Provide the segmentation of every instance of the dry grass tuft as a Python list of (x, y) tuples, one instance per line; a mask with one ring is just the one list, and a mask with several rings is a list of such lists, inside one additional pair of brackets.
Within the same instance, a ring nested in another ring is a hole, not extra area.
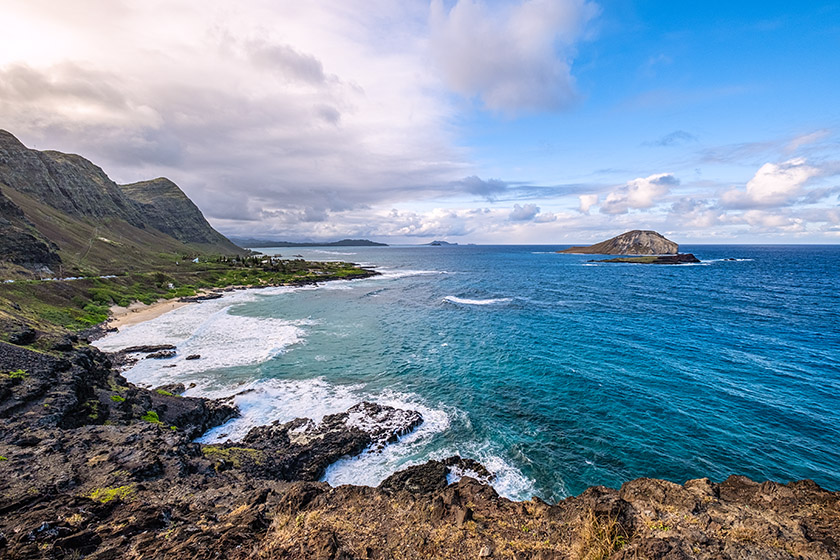
[(629, 536), (625, 530), (618, 522), (616, 517), (600, 517), (595, 515), (593, 511), (589, 510), (584, 517), (579, 535), (580, 539), (575, 556), (578, 560), (606, 560), (614, 553), (622, 549), (628, 542)]

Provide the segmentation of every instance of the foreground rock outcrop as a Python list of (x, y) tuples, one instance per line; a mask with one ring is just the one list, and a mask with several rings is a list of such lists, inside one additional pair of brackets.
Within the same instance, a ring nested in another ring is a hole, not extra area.
[(667, 239), (656, 231), (632, 230), (605, 241), (588, 246), (571, 247), (557, 252), (562, 253), (589, 254), (624, 255), (674, 255), (678, 253), (678, 244)]
[(378, 449), (423, 421), (418, 413), (365, 402), (317, 423), (304, 419), (253, 428), (241, 442), (200, 446), (193, 438), (237, 415), (235, 407), (215, 401), (176, 396), (184, 387), (175, 385), (146, 391), (129, 384), (112, 366), (112, 358), (93, 349), (75, 350), (57, 358), (0, 342), (0, 558), (58, 558), (123, 559), (263, 558), (322, 559), (504, 558), (833, 559), (840, 558), (840, 493), (826, 491), (809, 481), (781, 484), (731, 477), (718, 485), (704, 478), (680, 484), (651, 479), (632, 480), (617, 490), (597, 487), (552, 506), (538, 499), (517, 503), (500, 497), (486, 482), (494, 476), (477, 462), (458, 457), (413, 466), (386, 479), (377, 488), (346, 486), (335, 488), (318, 481), (327, 465), (341, 456)]

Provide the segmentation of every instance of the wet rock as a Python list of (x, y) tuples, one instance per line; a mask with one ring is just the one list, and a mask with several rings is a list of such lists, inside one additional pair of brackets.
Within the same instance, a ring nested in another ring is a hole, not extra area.
[(224, 296), (222, 293), (213, 292), (208, 294), (187, 297), (183, 297), (179, 298), (178, 302), (185, 302), (192, 303), (218, 299)]
[(186, 391), (186, 387), (181, 383), (172, 383), (170, 384), (165, 384), (154, 388), (153, 391), (159, 394), (167, 394), (176, 396), (180, 395)]
[(174, 350), (176, 349), (176, 346), (171, 344), (162, 344), (158, 345), (144, 345), (132, 346), (124, 349), (119, 352), (126, 354), (137, 353), (152, 353), (161, 351)]
[(405, 491), (413, 493), (428, 494), (447, 487), (447, 476), (450, 470), (445, 464), (439, 461), (429, 461), (423, 464), (409, 467), (388, 477), (380, 484), (379, 489), (389, 492)]
[(147, 355), (145, 359), (167, 359), (172, 358), (176, 356), (176, 352), (172, 350), (164, 350), (162, 351), (154, 352)]
[(328, 466), (340, 458), (359, 454), (366, 450), (375, 452), (423, 422), (420, 413), (371, 403), (362, 402), (342, 413), (327, 415), (318, 425), (306, 418), (299, 418), (287, 423), (275, 422), (271, 425), (252, 428), (241, 442), (224, 444), (205, 447), (207, 454), (223, 469), (236, 468), (253, 477), (278, 479), (311, 481), (320, 479)]
[(192, 355), (189, 355), (184, 359), (189, 360), (196, 360), (201, 358), (200, 354), (190, 354)]

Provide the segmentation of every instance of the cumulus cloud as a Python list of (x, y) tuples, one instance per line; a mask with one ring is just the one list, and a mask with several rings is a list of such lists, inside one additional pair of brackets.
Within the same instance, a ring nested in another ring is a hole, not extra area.
[(509, 216), (510, 221), (528, 221), (534, 219), (540, 211), (540, 208), (534, 204), (527, 204), (520, 206), (519, 204), (515, 204)]
[(609, 193), (600, 207), (600, 212), (606, 214), (625, 214), (632, 209), (643, 209), (652, 207), (665, 195), (669, 192), (670, 188), (679, 184), (679, 180), (670, 173), (663, 173), (635, 179)]
[(583, 35), (587, 24), (599, 11), (595, 5), (584, 0), (525, 0), (504, 9), (492, 8), (480, 0), (458, 0), (448, 12), (442, 0), (433, 0), (430, 17), (432, 54), (443, 75), (446, 84), (455, 91), (467, 97), (479, 97), (486, 108), (511, 113), (534, 110), (557, 110), (569, 105), (576, 97), (570, 66), (574, 45)]
[(804, 158), (794, 158), (778, 164), (774, 163), (765, 163), (746, 185), (745, 189), (734, 188), (725, 192), (721, 197), (721, 202), (724, 206), (732, 208), (772, 207), (790, 204), (796, 197), (802, 194), (805, 184), (820, 173), (819, 169), (809, 165)]
[(583, 214), (589, 214), (589, 210), (598, 203), (599, 199), (599, 195), (595, 194), (584, 194), (578, 196), (580, 203), (579, 208), (579, 212)]

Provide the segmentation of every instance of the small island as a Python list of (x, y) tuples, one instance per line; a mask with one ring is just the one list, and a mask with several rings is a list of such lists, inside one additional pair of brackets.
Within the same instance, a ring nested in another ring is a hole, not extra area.
[(685, 253), (681, 255), (678, 251), (679, 245), (655, 231), (643, 230), (632, 230), (607, 240), (588, 246), (577, 246), (558, 251), (556, 253), (582, 254), (619, 255), (619, 258), (600, 260), (592, 260), (588, 262), (651, 264), (688, 264), (701, 262), (692, 254)]

